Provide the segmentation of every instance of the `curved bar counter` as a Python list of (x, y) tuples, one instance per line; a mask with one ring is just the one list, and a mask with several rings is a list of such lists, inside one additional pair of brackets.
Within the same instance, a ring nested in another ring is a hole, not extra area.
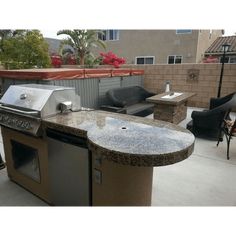
[(175, 163), (185, 159), (192, 153), (193, 141), (195, 139), (188, 137), (190, 136), (188, 132), (173, 129), (171, 125), (161, 125), (160, 127), (129, 121), (129, 122), (115, 118), (109, 117), (105, 117), (105, 125), (101, 130), (97, 127), (88, 131), (87, 135), (90, 148), (94, 153), (98, 153), (109, 160), (119, 164), (135, 166), (161, 166)]
[(170, 123), (132, 116), (101, 111), (82, 111), (62, 114), (42, 120), (45, 128), (50, 128), (82, 137), (86, 137), (88, 141), (88, 146), (92, 153), (92, 205), (97, 206), (114, 205), (131, 206), (151, 205), (152, 186), (153, 166), (162, 166), (176, 163), (185, 159), (192, 154), (194, 145), (194, 136), (187, 130), (176, 125)]

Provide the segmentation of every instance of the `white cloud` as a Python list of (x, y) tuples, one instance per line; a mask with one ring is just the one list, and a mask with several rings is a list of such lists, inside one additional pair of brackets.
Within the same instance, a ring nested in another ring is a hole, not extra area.
[(61, 35), (57, 36), (57, 32), (61, 29), (54, 29), (56, 30), (51, 29), (47, 30), (49, 29), (39, 29), (41, 33), (42, 33), (44, 37), (59, 39), (62, 39), (66, 37), (65, 35)]
[(231, 36), (236, 35), (236, 30), (230, 29), (225, 29), (225, 33), (224, 36)]

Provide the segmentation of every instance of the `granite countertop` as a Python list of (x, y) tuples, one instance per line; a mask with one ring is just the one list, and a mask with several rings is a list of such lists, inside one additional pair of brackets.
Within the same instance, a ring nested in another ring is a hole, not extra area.
[(121, 164), (135, 166), (161, 166), (175, 163), (185, 159), (192, 154), (195, 140), (194, 135), (186, 129), (170, 123), (139, 117), (101, 111), (81, 111), (64, 114), (59, 114), (53, 117), (44, 119), (43, 122), (44, 127), (55, 129), (60, 131), (87, 138), (89, 149), (102, 157), (114, 162)]

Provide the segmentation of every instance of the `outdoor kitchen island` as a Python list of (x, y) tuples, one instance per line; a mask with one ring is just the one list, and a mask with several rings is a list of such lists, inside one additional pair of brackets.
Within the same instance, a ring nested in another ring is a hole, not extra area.
[[(187, 130), (176, 125), (170, 123), (122, 114), (118, 114), (96, 110), (85, 111), (73, 112), (63, 114), (59, 114), (49, 118), (44, 118), (42, 122), (45, 130), (50, 129), (73, 135), (87, 139), (88, 149), (90, 150), (92, 158), (91, 171), (91, 206), (151, 206), (153, 167), (168, 165), (184, 160), (192, 154), (194, 146), (194, 136)], [(68, 155), (68, 162), (71, 160)]]

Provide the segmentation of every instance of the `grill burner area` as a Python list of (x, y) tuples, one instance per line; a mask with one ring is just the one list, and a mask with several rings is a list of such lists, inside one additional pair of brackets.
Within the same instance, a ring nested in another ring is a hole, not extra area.
[(80, 101), (80, 97), (75, 93), (75, 88), (64, 87), (58, 86), (52, 86), (37, 84), (27, 84), (23, 85), (11, 85), (5, 93), (0, 101), (0, 125), (2, 125), (16, 130), (25, 132), (39, 137), (42, 133), (41, 126), (41, 119), (43, 118), (52, 116), (62, 112), (72, 111), (76, 111), (81, 109)]

